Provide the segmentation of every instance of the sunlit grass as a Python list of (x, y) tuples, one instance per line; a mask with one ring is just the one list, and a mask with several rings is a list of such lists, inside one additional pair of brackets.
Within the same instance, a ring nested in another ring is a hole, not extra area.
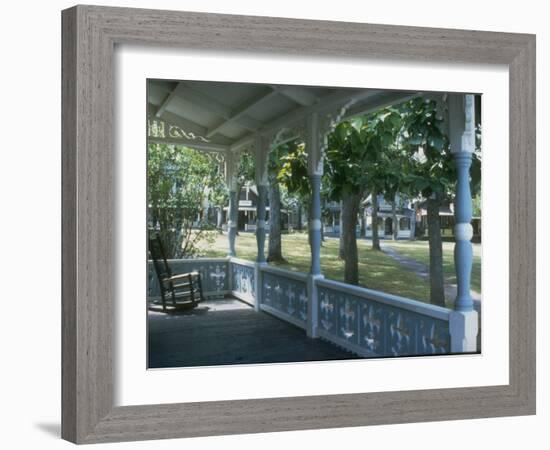
[[(427, 241), (383, 241), (404, 256), (421, 262), (427, 265), (429, 264), (429, 249)], [(454, 243), (450, 242), (443, 242), (443, 265), (445, 282), (451, 284), (456, 284), (456, 278), (453, 251), (454, 247)], [(481, 244), (473, 244), (473, 261), (471, 283), (471, 288), (476, 292), (481, 293)]]
[[(370, 241), (358, 240), (360, 285), (365, 287), (415, 299), (425, 302), (429, 302), (429, 283), (382, 252), (371, 250)], [(309, 272), (310, 262), (310, 250), (306, 233), (282, 234), (283, 255), (287, 262), (279, 265), (287, 269), (305, 272)], [(343, 282), (344, 262), (338, 258), (338, 239), (328, 237), (323, 244), (321, 251), (321, 266), (324, 277)], [(428, 244), (424, 241), (404, 241), (392, 242), (384, 241), (404, 255), (428, 264)], [(257, 252), (256, 235), (242, 232), (237, 236), (236, 245), (237, 257), (252, 261), (256, 259)], [(203, 256), (220, 257), (227, 255), (228, 244), (227, 235), (217, 235), (213, 243), (203, 245), (202, 250)], [(444, 268), (446, 279), (450, 282), (455, 282), (452, 244), (444, 242)], [(472, 279), (472, 288), (480, 292), (480, 245), (474, 249), (474, 267)], [(449, 304), (454, 299), (445, 299)]]

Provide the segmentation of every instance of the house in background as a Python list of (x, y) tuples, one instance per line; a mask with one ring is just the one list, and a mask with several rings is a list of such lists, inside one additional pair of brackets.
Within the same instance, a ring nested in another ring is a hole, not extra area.
[[(241, 189), (239, 195), (238, 204), (237, 227), (239, 231), (252, 232), (256, 231), (257, 214), (258, 192), (256, 185), (253, 183), (246, 183)], [(290, 231), (298, 229), (305, 229), (301, 226), (305, 221), (303, 217), (298, 221), (298, 215), (302, 213), (302, 208), (281, 208), (281, 226), (282, 230)], [(223, 231), (227, 231), (228, 210), (228, 206), (224, 206), (220, 211), (222, 215), (221, 220)], [(266, 201), (266, 229), (269, 230), (270, 211), (269, 198)]]
[[(387, 201), (382, 194), (378, 196), (378, 216), (377, 220), (378, 232), (378, 236), (382, 239), (392, 239), (395, 231), (398, 239), (415, 239), (416, 218), (414, 202), (404, 198), (397, 194), (395, 197), (395, 214), (392, 207), (392, 203)], [(365, 237), (372, 238), (373, 223), (372, 216), (372, 200), (370, 195), (364, 202), (364, 213), (366, 222), (365, 233)]]
[[(397, 227), (397, 239), (413, 239), (415, 236), (415, 227), (416, 223), (415, 214), (414, 203), (397, 195), (395, 200), (396, 208), (395, 214), (396, 222), (394, 225), (394, 215), (391, 202), (386, 201), (382, 195), (378, 195), (378, 232), (380, 239), (392, 239), (395, 227)], [(325, 215), (324, 230), (327, 235), (339, 236), (340, 230), (341, 204), (338, 202), (330, 202), (325, 205), (326, 214)], [(372, 238), (372, 203), (370, 194), (362, 203), (363, 207), (358, 222), (357, 231), (361, 237)]]
[[(454, 211), (454, 204), (449, 202), (443, 205), (439, 209), (440, 226), (442, 238), (450, 240), (454, 238), (454, 228), (455, 224)], [(417, 238), (428, 237), (427, 211), (425, 202), (421, 202), (417, 207), (416, 212), (416, 219), (417, 227), (416, 236)], [(481, 242), (481, 216), (473, 216), (471, 223), (473, 230), (473, 235), (472, 242)]]
[[(378, 234), (380, 239), (393, 239), (395, 226), (397, 230), (397, 239), (422, 239), (428, 237), (428, 231), (426, 202), (406, 199), (398, 194), (395, 199), (395, 224), (392, 203), (386, 200), (383, 195), (378, 195)], [(326, 213), (324, 223), (324, 230), (327, 235), (339, 236), (341, 226), (340, 222), (341, 204), (337, 202), (330, 202), (325, 205)], [(357, 232), (359, 236), (372, 239), (372, 203), (370, 194), (362, 203), (363, 207), (357, 227)], [(440, 207), (439, 213), (441, 232), (443, 239), (452, 239), (454, 235), (454, 205), (449, 202)], [(472, 220), (473, 234), (473, 241), (481, 242), (481, 220), (480, 216), (474, 216)], [(365, 223), (361, 227), (361, 221)]]

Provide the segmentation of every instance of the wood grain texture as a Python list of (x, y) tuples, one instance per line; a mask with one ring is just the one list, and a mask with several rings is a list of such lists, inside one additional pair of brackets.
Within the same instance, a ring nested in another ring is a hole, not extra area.
[[(62, 436), (70, 441), (82, 443), (246, 433), (529, 414), (535, 413), (535, 39), (533, 35), (349, 23), (85, 6), (79, 6), (63, 11), (62, 79), (63, 85), (62, 141), (63, 203), (63, 292), (62, 297), (63, 395)], [(212, 402), (113, 407), (112, 347), (114, 299), (113, 273), (116, 269), (113, 254), (114, 181), (112, 168), (116, 155), (113, 145), (113, 50), (116, 43), (130, 43), (209, 50), (220, 50), (291, 55), (319, 55), (334, 58), (378, 58), (419, 61), (506, 64), (510, 72), (510, 236), (522, 236), (510, 242), (510, 384), (503, 386)]]

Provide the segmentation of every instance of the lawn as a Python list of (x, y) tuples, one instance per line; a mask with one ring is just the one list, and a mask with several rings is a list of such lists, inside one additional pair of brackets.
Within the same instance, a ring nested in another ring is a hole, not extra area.
[[(404, 256), (421, 262), (427, 265), (429, 264), (429, 250), (427, 241), (384, 241), (385, 244), (390, 246)], [(445, 282), (451, 284), (456, 284), (456, 278), (453, 253), (454, 243), (450, 242), (443, 242), (443, 265)], [(481, 244), (473, 244), (473, 261), (471, 283), (471, 289), (481, 294)]]
[[(429, 283), (401, 265), (393, 259), (381, 252), (373, 251), (370, 246), (370, 241), (358, 240), (360, 285), (369, 288), (415, 299), (425, 302), (429, 302)], [(283, 254), (288, 263), (279, 266), (292, 270), (308, 272), (310, 264), (310, 251), (306, 233), (284, 234), (282, 240)], [(326, 278), (343, 281), (344, 262), (338, 259), (338, 239), (328, 237), (323, 244), (321, 251), (321, 261), (322, 271)], [(252, 261), (256, 260), (256, 238), (254, 234), (241, 232), (237, 237), (236, 244), (237, 257)], [(396, 249), (406, 255), (424, 262), (424, 258), (427, 254), (427, 242), (399, 242), (394, 244)], [(214, 242), (210, 244), (204, 244), (202, 251), (203, 256), (218, 257), (227, 255), (227, 235), (218, 235)], [(452, 246), (444, 244), (444, 269), (449, 281), (453, 280)], [(478, 269), (480, 257), (476, 255)], [(479, 281), (479, 275), (472, 278)], [(446, 299), (449, 303), (455, 299)]]

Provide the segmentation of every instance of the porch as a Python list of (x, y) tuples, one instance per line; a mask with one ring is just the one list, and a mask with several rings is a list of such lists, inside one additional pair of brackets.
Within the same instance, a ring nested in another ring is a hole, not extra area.
[(149, 333), (148, 337), (149, 351), (149, 368), (206, 366), (217, 365), (295, 362), (354, 359), (358, 356), (320, 339), (308, 339), (301, 329), (266, 313), (256, 313), (253, 307), (233, 297), (206, 300), (199, 307), (176, 314), (168, 315), (156, 312), (149, 312)]
[[(347, 359), (355, 357), (377, 357), (414, 356), (463, 352), (464, 328), (451, 326), (460, 313), (449, 309), (382, 292), (351, 285), (269, 265), (250, 262), (233, 257), (171, 260), (167, 261), (175, 273), (195, 271), (201, 273), (204, 296), (209, 299), (204, 308), (177, 316), (158, 316), (149, 312), (151, 338), (149, 356), (159, 350), (165, 361), (157, 355), (152, 356), (151, 367), (171, 367), (182, 358), (193, 365), (207, 364), (220, 358), (228, 364), (240, 357), (239, 363), (267, 358), (273, 351), (278, 362), (292, 362), (298, 356), (315, 361), (320, 355), (327, 355), (327, 359)], [(151, 263), (148, 272), (149, 299), (159, 296), (158, 282)], [(247, 307), (226, 299), (228, 295), (250, 305)], [(261, 344), (263, 356), (254, 351), (255, 346)], [(242, 353), (247, 346), (252, 353), (245, 357)], [(221, 350), (228, 346), (232, 349), (230, 355)], [(276, 341), (280, 340), (271, 349), (268, 344)]]

